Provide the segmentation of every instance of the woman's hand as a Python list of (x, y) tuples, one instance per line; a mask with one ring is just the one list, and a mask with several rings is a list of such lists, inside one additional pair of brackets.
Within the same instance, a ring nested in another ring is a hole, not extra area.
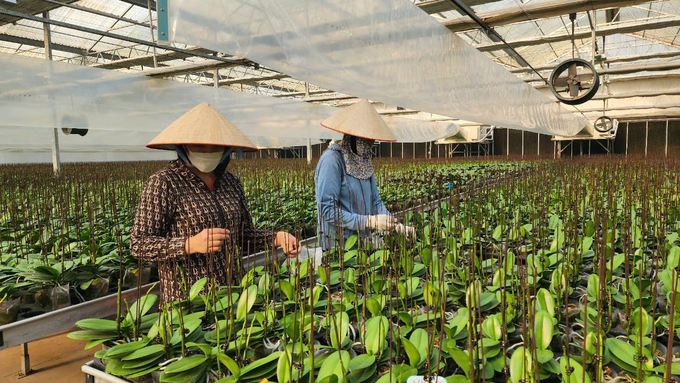
[(195, 253), (206, 254), (218, 251), (222, 248), (225, 240), (229, 238), (230, 231), (226, 229), (216, 228), (208, 228), (210, 229), (205, 229), (198, 234), (187, 239), (185, 243), (185, 250), (187, 254), (193, 254)]
[(289, 258), (293, 258), (298, 255), (301, 249), (300, 243), (296, 237), (284, 231), (280, 231), (276, 233), (274, 245), (278, 247), (280, 246), (284, 252)]
[(375, 229), (379, 231), (388, 231), (392, 230), (396, 226), (397, 222), (396, 218), (386, 214), (377, 214), (379, 215), (374, 215), (366, 217), (366, 225), (367, 227)]

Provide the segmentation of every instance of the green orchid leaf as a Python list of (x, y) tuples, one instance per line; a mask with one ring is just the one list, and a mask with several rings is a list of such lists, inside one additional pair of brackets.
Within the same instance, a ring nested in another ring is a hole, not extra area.
[(547, 289), (541, 287), (536, 295), (536, 311), (540, 311), (542, 310), (546, 312), (552, 316), (554, 316), (555, 310), (556, 304), (555, 306), (555, 301), (553, 297)]
[(334, 315), (328, 318), (330, 323), (329, 324), (329, 335), (331, 340), (331, 344), (335, 349), (340, 348), (342, 344), (347, 336), (349, 329), (350, 325), (350, 321), (349, 316), (346, 312), (339, 312)]
[(349, 365), (349, 370), (352, 371), (362, 370), (374, 365), (376, 360), (375, 356), (366, 354), (362, 354), (350, 360)]
[(82, 329), (87, 330), (105, 332), (113, 332), (117, 331), (117, 325), (116, 321), (103, 319), (84, 319), (76, 322), (76, 326)]
[(254, 285), (250, 285), (244, 292), (241, 296), (238, 303), (236, 313), (236, 320), (241, 321), (245, 320), (246, 316), (250, 311), (254, 305), (256, 300), (257, 296), (258, 287)]
[(549, 346), (552, 340), (554, 329), (553, 320), (552, 316), (545, 311), (539, 311), (535, 314), (534, 323), (534, 327), (536, 342), (537, 347), (542, 350), (546, 350)]
[(421, 361), (425, 360), (431, 353), (431, 348), (428, 347), (429, 343), (429, 334), (423, 329), (415, 329), (409, 339), (414, 346), (415, 346), (419, 353)]
[(212, 353), (212, 348), (210, 345), (203, 343), (188, 342), (187, 344), (186, 342), (186, 347), (195, 347), (201, 350), (206, 357), (210, 357)]
[(532, 372), (532, 364), (533, 358), (532, 358), (529, 350), (522, 347), (518, 347), (513, 353), (510, 360), (510, 379), (512, 383), (518, 383), (526, 381), (530, 370)]
[(165, 368), (164, 372), (167, 374), (174, 374), (186, 371), (194, 368), (202, 364), (209, 359), (204, 355), (193, 355), (191, 356), (182, 358), (172, 363)]
[(149, 294), (142, 297), (130, 306), (130, 308), (125, 318), (125, 326), (129, 325), (137, 321), (137, 317), (138, 305), (140, 310), (139, 315), (142, 317), (153, 307), (157, 300), (157, 296), (153, 294)]
[(418, 366), (421, 360), (421, 357), (419, 352), (415, 345), (405, 337), (402, 337), (401, 339), (403, 347), (408, 357), (409, 357), (410, 365), (414, 367)]
[(164, 345), (150, 345), (152, 346), (147, 346), (137, 350), (129, 354), (122, 358), (123, 361), (127, 361), (141, 359), (152, 359), (164, 353)]
[(358, 240), (358, 236), (356, 235), (352, 235), (345, 241), (345, 245), (344, 247), (345, 251), (349, 251), (354, 247)]
[(386, 346), (387, 338), (387, 334), (389, 330), (389, 322), (387, 318), (383, 316), (376, 316), (371, 318), (366, 322), (365, 327), (366, 350), (369, 355), (376, 355), (382, 352), (382, 351)]
[(207, 282), (207, 278), (202, 278), (195, 282), (190, 289), (189, 300), (192, 301), (198, 296)]
[(226, 367), (231, 372), (234, 377), (234, 378), (238, 379), (241, 373), (240, 369), (238, 365), (232, 358), (221, 352), (216, 353), (219, 363), (220, 363)]
[(290, 300), (294, 300), (295, 295), (294, 293), (294, 289), (291, 283), (286, 280), (281, 280), (279, 283), (280, 291), (283, 292), (286, 297)]
[(329, 355), (327, 359), (322, 363), (317, 379), (320, 381), (332, 375), (335, 375), (339, 381), (343, 381), (347, 372), (349, 366), (350, 358), (349, 352), (342, 350), (340, 351), (336, 351)]
[(148, 338), (141, 341), (138, 341), (127, 343), (117, 345), (109, 349), (106, 354), (106, 359), (112, 359), (114, 358), (119, 359), (132, 353), (144, 347), (150, 342)]
[(570, 373), (567, 372), (567, 358), (563, 356), (560, 360), (560, 368), (562, 376), (562, 381), (566, 383), (591, 383), (591, 380), (587, 372), (584, 372), (581, 363), (573, 358), (569, 358)]

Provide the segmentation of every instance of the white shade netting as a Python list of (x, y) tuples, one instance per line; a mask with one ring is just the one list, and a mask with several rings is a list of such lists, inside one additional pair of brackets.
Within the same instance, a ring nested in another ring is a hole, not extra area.
[[(0, 121), (3, 136), (0, 140), (0, 152), (16, 151), (22, 148), (49, 149), (51, 144), (50, 132), (40, 133), (40, 128), (86, 128), (91, 131), (84, 137), (72, 137), (62, 145), (64, 150), (109, 151), (152, 151), (143, 148), (153, 137), (188, 110), (202, 102), (208, 102), (223, 114), (260, 147), (273, 147), (306, 145), (309, 138), (314, 145), (324, 139), (339, 139), (341, 135), (322, 127), (320, 121), (336, 112), (337, 108), (204, 86), (150, 78), (140, 74), (130, 74), (6, 54), (0, 54)], [(385, 118), (400, 142), (422, 142), (431, 141), (454, 134), (459, 129), (456, 124), (391, 117)], [(34, 128), (29, 131), (21, 128)]]
[[(601, 87), (594, 99), (578, 106), (578, 110), (584, 113), (591, 122), (604, 115), (614, 118), (647, 117), (670, 115), (676, 115), (680, 107), (680, 74), (655, 74), (645, 73), (634, 76), (610, 78), (608, 84)], [(548, 87), (540, 87), (540, 91), (547, 96), (553, 97)]]
[(492, 61), (407, 0), (204, 0), (200, 1), (174, 0), (168, 3), (169, 40), (174, 43), (190, 44), (244, 57), (310, 83), (347, 94), (422, 111), (486, 124), (549, 134), (572, 135), (585, 125), (585, 119), (563, 108)]

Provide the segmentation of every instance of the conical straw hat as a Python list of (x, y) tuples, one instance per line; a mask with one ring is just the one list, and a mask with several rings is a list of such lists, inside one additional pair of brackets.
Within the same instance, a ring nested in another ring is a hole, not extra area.
[(383, 141), (396, 141), (396, 137), (386, 123), (371, 104), (366, 100), (361, 100), (330, 117), (322, 121), (321, 125), (327, 128), (335, 131), (362, 138)]
[(204, 102), (193, 108), (176, 120), (153, 139), (147, 146), (149, 148), (173, 150), (175, 145), (190, 144), (216, 145), (220, 146), (237, 147), (253, 150), (257, 150), (257, 146), (250, 140), (236, 127), (225, 117), (210, 105)]

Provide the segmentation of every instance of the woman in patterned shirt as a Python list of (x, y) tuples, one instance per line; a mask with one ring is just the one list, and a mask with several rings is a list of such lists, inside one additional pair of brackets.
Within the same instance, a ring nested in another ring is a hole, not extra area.
[(233, 148), (257, 150), (255, 145), (221, 114), (206, 103), (202, 103), (178, 119), (149, 143), (146, 147), (177, 151), (179, 159), (172, 161), (165, 167), (150, 177), (143, 191), (131, 236), (131, 254), (139, 259), (158, 262), (163, 302), (184, 299), (190, 286), (200, 278), (209, 277), (218, 285), (224, 285), (236, 280), (241, 274), (241, 257), (262, 250), (270, 250), (280, 246), (289, 257), (296, 257), (300, 248), (299, 242), (293, 235), (282, 231), (258, 230), (253, 225), (242, 185), (238, 178), (226, 170)]

